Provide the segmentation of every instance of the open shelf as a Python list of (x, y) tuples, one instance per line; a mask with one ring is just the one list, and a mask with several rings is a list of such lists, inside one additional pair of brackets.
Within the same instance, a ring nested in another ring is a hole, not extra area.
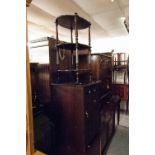
[(112, 69), (117, 70), (126, 70), (128, 66), (129, 65), (116, 65), (112, 67), (114, 68)]
[[(56, 24), (56, 38), (57, 42), (56, 45), (56, 57), (57, 73), (56, 71), (57, 77), (57, 82), (62, 81), (61, 78), (64, 77), (64, 82), (67, 81), (69, 82), (67, 76), (71, 78), (69, 79), (72, 81), (76, 81), (77, 84), (82, 79), (84, 79), (90, 81), (91, 81), (90, 59), (91, 49), (91, 42), (90, 29), (91, 23), (86, 20), (78, 15), (76, 12), (74, 15), (64, 15), (57, 17), (55, 22)], [(61, 43), (59, 42), (58, 31), (58, 25), (59, 25), (65, 28), (70, 29), (71, 42), (69, 43)], [(88, 28), (88, 45), (83, 44), (79, 43), (78, 39), (79, 35), (78, 34), (78, 30), (85, 29)], [(61, 51), (63, 54), (66, 52), (66, 58), (68, 58), (68, 63), (70, 63), (66, 69), (66, 66), (64, 70), (61, 70), (61, 68), (62, 64), (66, 61), (61, 57)], [(74, 31), (75, 37), (75, 41), (73, 44), (73, 29)], [(85, 58), (85, 63), (82, 62), (83, 59), (81, 55), (83, 55)], [(87, 62), (87, 70), (85, 67), (86, 65), (85, 65)], [(64, 51), (67, 50), (69, 50), (68, 51)]]
[[(59, 16), (56, 20), (57, 24), (65, 28), (70, 29), (75, 29), (75, 15), (61, 15), (63, 16)], [(91, 25), (90, 22), (89, 22), (81, 17), (80, 18), (77, 14), (77, 29), (83, 29), (87, 28)]]
[(62, 70), (62, 68), (60, 71), (60, 69), (56, 71), (61, 72), (75, 72), (77, 71), (82, 72), (86, 72), (91, 70), (89, 69), (68, 69), (64, 70), (66, 69)]
[[(74, 43), (62, 43), (57, 45), (55, 45), (59, 48), (69, 50), (76, 50), (76, 44)], [(87, 45), (82, 44), (78, 43), (78, 50), (83, 50), (91, 48)]]

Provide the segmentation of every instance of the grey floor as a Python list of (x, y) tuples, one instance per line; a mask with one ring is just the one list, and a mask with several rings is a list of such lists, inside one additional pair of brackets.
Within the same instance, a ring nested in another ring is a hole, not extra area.
[(107, 155), (129, 155), (129, 115), (124, 113), (121, 113), (120, 116), (120, 122), (118, 126), (116, 127), (116, 131), (109, 146), (107, 153)]

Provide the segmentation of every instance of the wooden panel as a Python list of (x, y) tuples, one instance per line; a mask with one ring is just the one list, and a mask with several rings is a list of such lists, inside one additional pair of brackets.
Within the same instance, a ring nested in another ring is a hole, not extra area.
[(40, 95), (40, 99), (41, 103), (46, 103), (44, 104), (49, 103), (51, 102), (51, 98), (50, 85), (50, 75), (49, 64), (39, 64), (39, 76), (38, 74), (39, 78), (38, 76), (39, 80), (39, 85)]
[(64, 144), (73, 144), (75, 148), (80, 148), (81, 150), (85, 150), (84, 139), (84, 107), (82, 95), (82, 90), (80, 87), (64, 85), (52, 85), (52, 88), (53, 100), (56, 105), (56, 109), (59, 119), (57, 123), (58, 134), (59, 142)]
[(114, 95), (118, 95), (122, 98), (121, 99), (126, 101), (127, 99), (128, 101), (129, 90), (128, 85), (124, 84), (113, 84), (112, 87), (112, 91)]
[(103, 90), (107, 91), (108, 90), (111, 88), (112, 78), (112, 59), (110, 55), (112, 54), (110, 53), (109, 52), (109, 56), (104, 54), (92, 54), (91, 57), (91, 64), (92, 78), (95, 80), (101, 80), (102, 82), (102, 84)]
[(31, 79), (32, 89), (32, 93), (33, 95), (37, 95), (37, 99), (39, 103), (46, 104), (50, 103), (51, 101), (50, 83), (50, 79), (49, 64), (40, 64), (32, 63), (30, 64), (31, 68)]
[(98, 134), (100, 127), (100, 123), (99, 106), (97, 101), (98, 97), (97, 93), (99, 89), (98, 89), (97, 85), (101, 84), (99, 82), (97, 83), (90, 83), (86, 85), (66, 84), (52, 84), (52, 98), (53, 102), (55, 105), (58, 119), (56, 128), (58, 133), (57, 136), (61, 145), (65, 145), (67, 150), (69, 146), (71, 148), (72, 148), (82, 153), (87, 152), (96, 135)]
[(94, 140), (92, 144), (91, 144), (86, 152), (80, 152), (77, 150), (73, 148), (68, 146), (69, 147), (65, 146), (61, 146), (58, 151), (57, 155), (101, 155), (100, 144), (100, 139), (98, 135)]

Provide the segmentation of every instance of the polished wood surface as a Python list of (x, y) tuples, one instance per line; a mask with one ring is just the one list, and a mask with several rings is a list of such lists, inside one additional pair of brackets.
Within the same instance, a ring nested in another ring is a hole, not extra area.
[(75, 15), (62, 15), (58, 17), (57, 16), (56, 23), (60, 25), (61, 25), (61, 26), (66, 28), (69, 29), (75, 29), (76, 25), (78, 30), (84, 29), (90, 26), (92, 24), (85, 19), (81, 17), (75, 13), (77, 16), (77, 24), (75, 21)]
[(51, 102), (51, 98), (50, 85), (50, 75), (49, 64), (39, 64), (39, 80), (40, 94), (41, 94), (40, 99), (41, 103), (48, 104)]
[(30, 64), (31, 70), (31, 78), (32, 90), (32, 94), (36, 95), (37, 98), (39, 103), (44, 104), (49, 104), (51, 101), (50, 84), (50, 75), (49, 64), (44, 64), (32, 63)]
[(112, 77), (112, 60), (111, 53), (101, 53), (99, 54), (91, 54), (91, 63), (92, 79), (95, 80), (101, 80), (102, 82), (103, 89), (106, 91), (106, 90), (110, 90), (111, 89)]
[(112, 93), (115, 95), (119, 95), (121, 99), (121, 100), (126, 102), (126, 112), (128, 112), (129, 108), (128, 110), (129, 102), (129, 85), (127, 84), (113, 84), (112, 87)]
[(114, 103), (112, 99), (111, 92), (104, 94), (103, 96), (105, 97), (102, 97), (100, 101), (101, 105), (100, 111), (101, 121), (101, 126), (100, 131), (101, 129), (100, 136), (100, 145), (101, 153), (104, 154), (106, 152), (107, 148), (108, 145), (112, 138), (115, 131), (115, 117), (116, 105)]
[(127, 101), (128, 100), (129, 92), (129, 85), (127, 84), (113, 84), (112, 86), (112, 90), (114, 95), (118, 95), (122, 98), (120, 99)]
[(94, 138), (96, 137), (100, 130), (100, 121), (99, 108), (100, 106), (97, 100), (99, 97), (99, 86), (100, 82), (96, 82), (98, 83), (90, 83), (82, 85), (70, 84), (52, 84), (52, 88), (51, 86), (53, 97), (52, 95), (53, 102), (55, 105), (55, 109), (57, 117), (57, 126), (56, 124), (57, 132), (57, 139), (59, 144), (57, 145), (62, 146), (67, 146), (64, 149), (68, 147), (74, 150), (74, 149), (82, 153), (87, 152), (88, 149), (93, 141)]

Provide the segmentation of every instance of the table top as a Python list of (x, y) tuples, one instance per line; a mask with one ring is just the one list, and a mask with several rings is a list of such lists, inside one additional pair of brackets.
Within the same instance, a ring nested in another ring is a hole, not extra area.
[[(71, 29), (75, 29), (75, 15), (62, 15), (56, 18), (56, 23), (61, 26), (65, 28)], [(83, 18), (77, 15), (77, 29), (80, 29), (78, 30), (87, 28), (92, 24)]]

